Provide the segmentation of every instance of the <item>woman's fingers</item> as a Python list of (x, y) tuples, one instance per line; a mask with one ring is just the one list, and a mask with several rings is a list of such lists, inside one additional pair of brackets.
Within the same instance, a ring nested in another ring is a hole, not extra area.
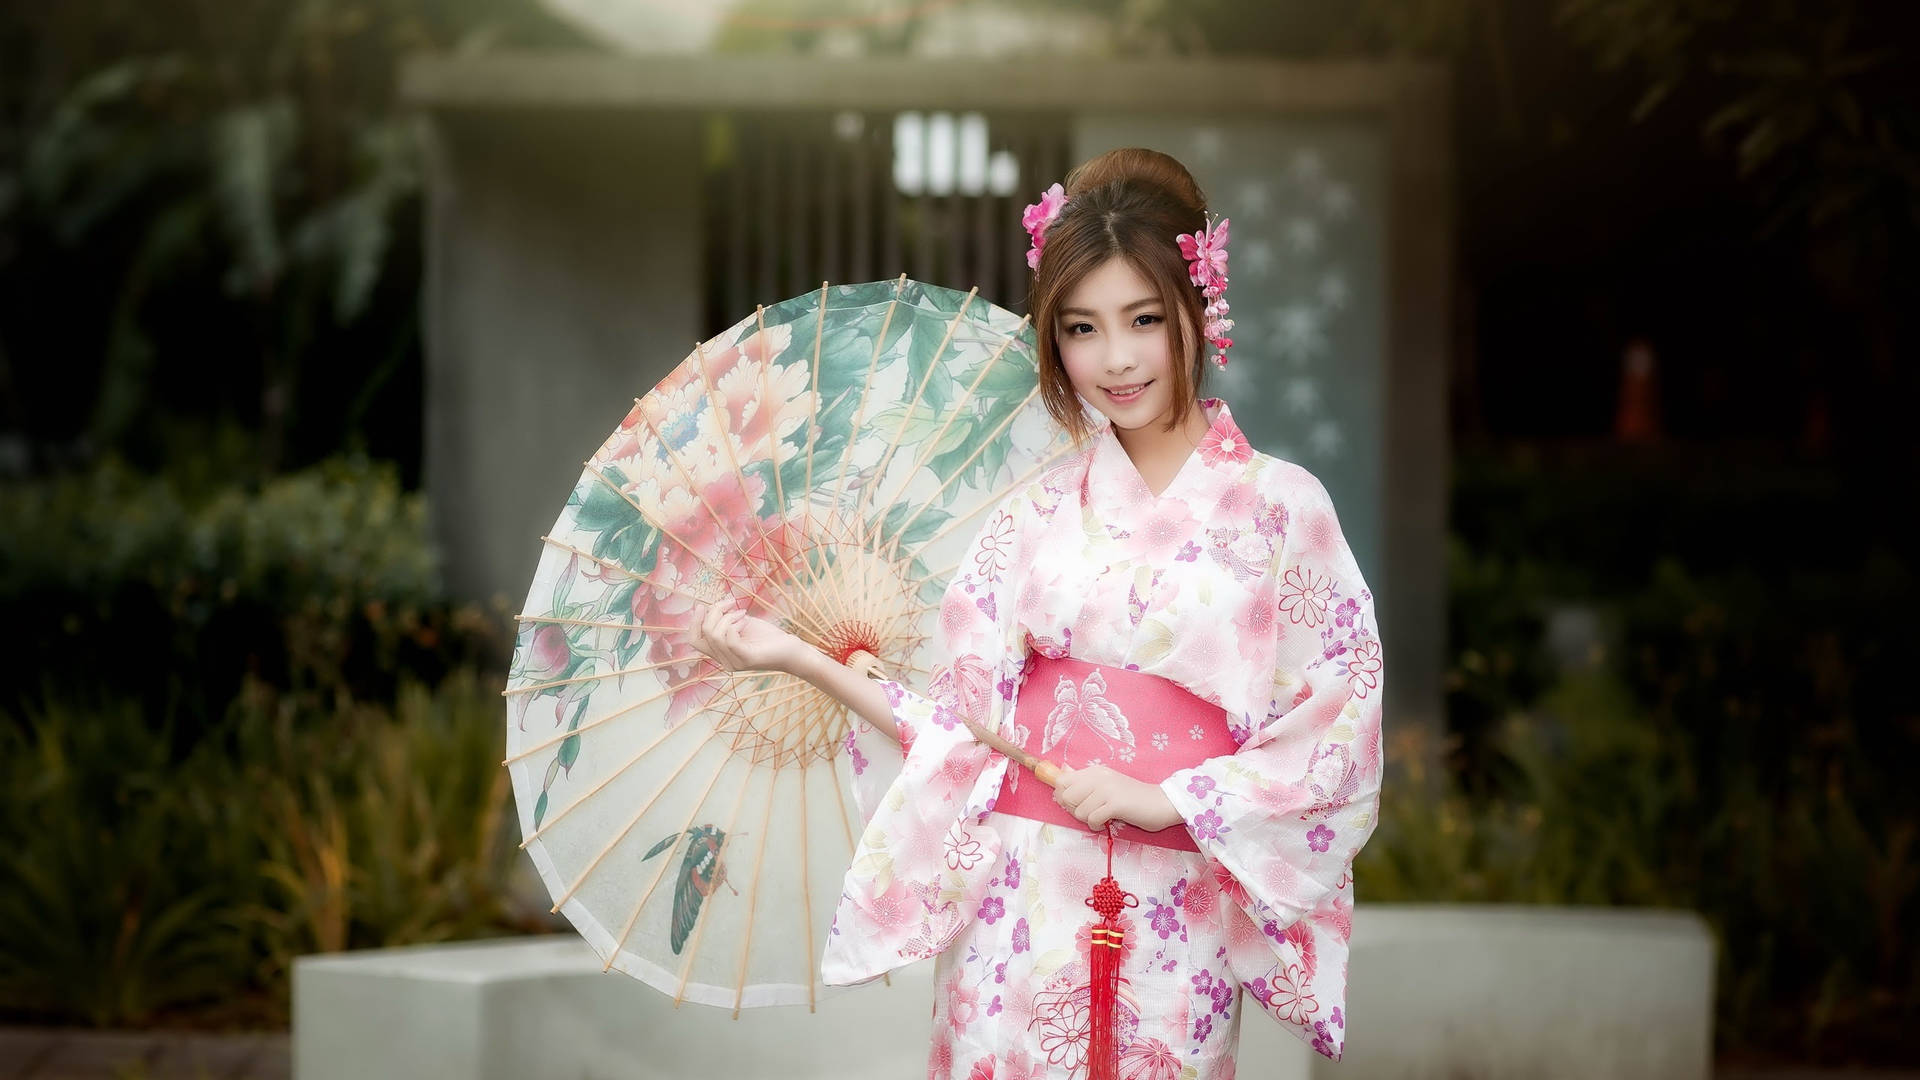
[(772, 623), (763, 625), (748, 611), (749, 601), (747, 597), (729, 597), (711, 604), (698, 605), (695, 610), (694, 627), (689, 629), (689, 640), (696, 649), (730, 671), (767, 668), (769, 650), (775, 648), (781, 633)]
[(740, 670), (739, 656), (732, 646), (734, 639), (728, 610), (719, 605), (709, 604), (699, 609), (691, 639), (694, 648), (728, 671)]

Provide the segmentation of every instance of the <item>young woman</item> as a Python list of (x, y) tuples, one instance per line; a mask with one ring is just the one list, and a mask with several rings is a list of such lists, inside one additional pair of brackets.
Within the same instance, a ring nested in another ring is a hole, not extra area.
[[(1210, 228), (1203, 196), (1185, 168), (1165, 154), (1120, 149), (1083, 164), (1027, 212), (1035, 274), (1032, 302), (1043, 400), (1085, 450), (1001, 504), (975, 538), (943, 600), (929, 687), (867, 680), (768, 623), (718, 607), (705, 612), (695, 645), (727, 667), (789, 670), (841, 699), (862, 719), (850, 739), (868, 826), (849, 869), (821, 970), (826, 983), (858, 983), (915, 960), (937, 957), (930, 1077), (1219, 1079), (1233, 1076), (1242, 1006), (1250, 1001), (1330, 1059), (1342, 1055), (1353, 858), (1374, 827), (1381, 763), (1381, 649), (1371, 601), (1323, 486), (1303, 468), (1252, 450), (1223, 401), (1198, 397), (1206, 339), (1225, 352), (1225, 220)], [(1055, 789), (974, 738), (962, 716), (1065, 768)], [(1089, 893), (1107, 875), (1124, 891), (1117, 942), (1095, 926)], [(1094, 947), (1117, 949), (1118, 989), (1096, 1007)], [(885, 757), (901, 764), (884, 791), (868, 779), (894, 770), (864, 767)]]

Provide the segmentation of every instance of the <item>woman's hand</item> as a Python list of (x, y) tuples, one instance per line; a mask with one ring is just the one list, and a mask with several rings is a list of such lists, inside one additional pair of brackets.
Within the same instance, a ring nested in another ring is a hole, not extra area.
[(1064, 770), (1054, 793), (1055, 800), (1092, 829), (1103, 829), (1111, 821), (1117, 819), (1147, 831), (1154, 831), (1180, 824), (1184, 821), (1159, 786), (1134, 779), (1103, 765), (1094, 765), (1076, 770)]
[(695, 623), (688, 635), (693, 647), (729, 671), (764, 670), (795, 673), (800, 661), (812, 647), (771, 622), (746, 614), (744, 597), (718, 604), (697, 606)]

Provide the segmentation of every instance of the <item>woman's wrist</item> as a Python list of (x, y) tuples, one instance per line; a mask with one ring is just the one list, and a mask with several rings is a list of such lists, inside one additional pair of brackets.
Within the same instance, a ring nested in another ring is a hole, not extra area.
[(1167, 794), (1160, 786), (1142, 781), (1141, 811), (1145, 821), (1135, 821), (1136, 826), (1151, 832), (1184, 824), (1184, 819)]
[(837, 662), (816, 648), (796, 638), (794, 655), (783, 659), (781, 670), (805, 681), (835, 699), (897, 742), (899, 738), (895, 721), (884, 691), (877, 683), (855, 670)]
[(804, 679), (817, 685), (819, 673), (818, 663), (828, 659), (823, 653), (796, 636), (792, 636), (787, 654), (779, 659), (776, 668), (783, 673)]

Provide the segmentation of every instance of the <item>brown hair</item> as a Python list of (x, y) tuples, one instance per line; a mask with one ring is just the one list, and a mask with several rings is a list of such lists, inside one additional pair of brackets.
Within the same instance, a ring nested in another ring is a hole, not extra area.
[(1035, 331), (1041, 396), (1051, 416), (1082, 446), (1091, 434), (1081, 405), (1058, 354), (1055, 337), (1058, 309), (1081, 280), (1115, 256), (1124, 258), (1154, 287), (1169, 316), (1167, 322), (1176, 357), (1187, 357), (1187, 362), (1170, 364), (1174, 406), (1164, 426), (1169, 433), (1179, 427), (1186, 404), (1196, 399), (1205, 374), (1199, 329), (1204, 325), (1204, 299), (1189, 277), (1188, 265), (1178, 248), (1175, 236), (1205, 227), (1206, 198), (1186, 168), (1170, 155), (1138, 147), (1110, 150), (1074, 168), (1064, 182), (1067, 203), (1045, 232), (1042, 257), (1034, 275), (1030, 306)]

